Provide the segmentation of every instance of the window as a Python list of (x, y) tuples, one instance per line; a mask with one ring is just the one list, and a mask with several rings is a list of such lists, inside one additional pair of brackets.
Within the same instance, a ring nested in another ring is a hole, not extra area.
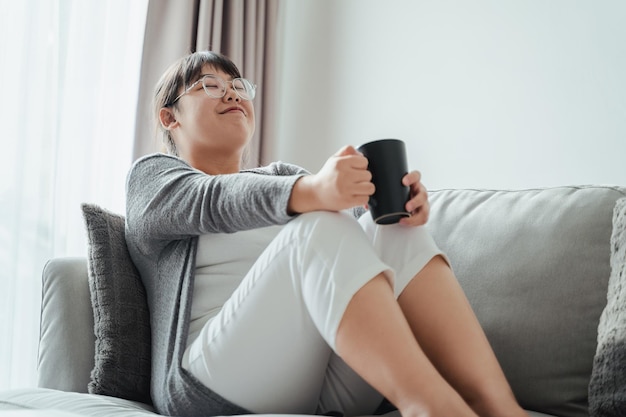
[(18, 1), (0, 0), (0, 77), (2, 133), (2, 161), (0, 168), (0, 367), (0, 389), (35, 386), (39, 328), (39, 314), (41, 298), (41, 272), (48, 258), (61, 256), (86, 256), (86, 237), (80, 207), (81, 202), (93, 202), (120, 213), (124, 212), (124, 181), (132, 160), (135, 119), (147, 0), (30, 0)]

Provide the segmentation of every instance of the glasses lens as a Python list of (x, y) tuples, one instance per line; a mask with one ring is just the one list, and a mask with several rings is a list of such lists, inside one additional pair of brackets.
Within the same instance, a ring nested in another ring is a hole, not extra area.
[[(220, 98), (224, 96), (226, 92), (227, 83), (219, 77), (211, 75), (205, 75), (202, 80), (203, 88), (208, 96), (214, 98)], [(255, 91), (256, 87), (248, 80), (241, 78), (232, 79), (232, 85), (238, 96), (245, 100), (253, 100), (255, 96)]]
[(224, 82), (219, 78), (211, 75), (206, 75), (208, 76), (203, 77), (203, 87), (206, 93), (209, 97), (216, 98), (222, 98), (225, 94), (225, 90), (226, 86)]
[(249, 100), (253, 100), (255, 96), (255, 86), (251, 82), (246, 79), (241, 78), (237, 78), (232, 81), (233, 87), (237, 93), (242, 99)]

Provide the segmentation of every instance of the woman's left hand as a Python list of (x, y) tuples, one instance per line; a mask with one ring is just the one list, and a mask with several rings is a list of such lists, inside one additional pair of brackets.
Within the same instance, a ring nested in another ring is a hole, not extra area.
[(421, 182), (421, 173), (418, 171), (411, 171), (402, 178), (402, 183), (406, 186), (410, 186), (410, 198), (405, 207), (407, 211), (411, 213), (410, 217), (403, 218), (400, 220), (400, 224), (411, 226), (422, 226), (427, 222), (430, 208), (428, 198), (428, 194), (426, 189)]

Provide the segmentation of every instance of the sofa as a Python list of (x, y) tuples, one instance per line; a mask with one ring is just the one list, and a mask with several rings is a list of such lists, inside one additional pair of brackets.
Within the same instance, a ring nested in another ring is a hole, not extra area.
[[(438, 244), (449, 256), (454, 270), (488, 337), (519, 402), (533, 416), (593, 417), (626, 416), (626, 243), (626, 188), (614, 186), (568, 186), (522, 190), (490, 190), (456, 189), (430, 191), (431, 215), (427, 226)], [(114, 271), (107, 278), (115, 286), (132, 276), (115, 272), (116, 260), (101, 263), (91, 248), (87, 258), (59, 258), (50, 260), (44, 268), (38, 365), (38, 387), (0, 391), (0, 415), (44, 416), (157, 416), (149, 401), (139, 401), (121, 391), (106, 395), (94, 387), (102, 351), (101, 316), (116, 307), (114, 300), (103, 305), (94, 297), (98, 291), (96, 266)], [(100, 225), (107, 240), (115, 223), (123, 231), (123, 217), (102, 209), (91, 214), (117, 221)], [(93, 225), (85, 217), (90, 245), (94, 245)], [(400, 414), (388, 407), (380, 411), (396, 417)], [(134, 354), (135, 345), (121, 347)], [(125, 366), (135, 371), (135, 362)], [(112, 380), (123, 382), (117, 374)]]

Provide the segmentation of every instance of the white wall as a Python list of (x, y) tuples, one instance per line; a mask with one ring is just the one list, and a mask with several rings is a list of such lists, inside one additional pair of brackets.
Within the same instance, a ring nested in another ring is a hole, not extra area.
[(410, 167), (423, 171), (424, 182), (430, 189), (450, 187), (511, 188), (595, 183), (626, 185), (626, 5), (623, 0), (440, 0), (436, 1), (414, 0), (301, 0), (284, 2), (282, 34), (282, 82), (279, 137), (271, 158), (295, 162), (315, 172), (332, 152), (347, 143), (355, 145), (375, 138), (394, 137), (407, 141)]

